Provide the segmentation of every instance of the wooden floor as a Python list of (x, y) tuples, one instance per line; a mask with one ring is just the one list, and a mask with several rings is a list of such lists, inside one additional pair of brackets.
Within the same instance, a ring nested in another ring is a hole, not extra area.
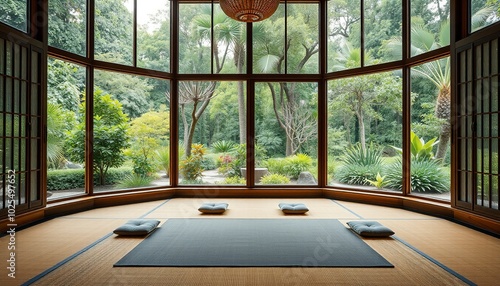
[[(0, 269), (0, 285), (226, 285), (468, 285), (497, 285), (500, 280), (500, 239), (446, 220), (400, 209), (324, 199), (190, 199), (176, 198), (176, 199), (97, 209), (53, 219), (16, 232), (15, 237), (15, 279), (8, 276), (8, 249), (10, 236), (0, 237), (1, 260), (3, 265)], [(112, 268), (113, 264), (141, 242), (143, 238), (119, 238), (111, 231), (131, 218), (156, 218), (164, 222), (170, 218), (214, 218), (213, 215), (200, 215), (197, 209), (202, 202), (223, 201), (229, 203), (229, 209), (224, 215), (215, 217), (220, 219), (231, 218), (337, 219), (344, 223), (351, 220), (367, 219), (376, 220), (394, 230), (396, 234), (392, 239), (363, 239), (396, 267), (390, 268), (246, 268), (241, 267), (225, 268), (182, 268), (178, 267)], [(311, 210), (306, 216), (284, 216), (276, 206), (281, 202), (300, 202), (305, 203)]]

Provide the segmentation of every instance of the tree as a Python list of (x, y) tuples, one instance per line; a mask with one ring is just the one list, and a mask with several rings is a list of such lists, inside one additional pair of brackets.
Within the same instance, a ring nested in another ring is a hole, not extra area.
[[(216, 82), (210, 82), (190, 81), (188, 82), (184, 81), (179, 83), (179, 104), (181, 112), (180, 113), (184, 129), (184, 148), (186, 157), (190, 157), (194, 133), (195, 133), (197, 123), (213, 97), (216, 85)], [(188, 105), (191, 112), (190, 121), (188, 123), (187, 114)], [(170, 101), (170, 93), (167, 91), (167, 97)]]
[(76, 66), (60, 60), (49, 58), (48, 62), (47, 91), (48, 102), (59, 105), (66, 110), (76, 112), (80, 101), (80, 94), (81, 94), (76, 76), (77, 70)]
[[(317, 7), (313, 5), (299, 4), (289, 4), (286, 30), (284, 17), (272, 17), (266, 21), (258, 23), (254, 30), (254, 38), (256, 42), (256, 50), (255, 54), (259, 56), (254, 63), (262, 73), (294, 74), (307, 73), (317, 71), (317, 54), (319, 50), (319, 40), (313, 31), (317, 31), (318, 27)], [(316, 134), (317, 130), (317, 122), (313, 115), (314, 111), (309, 108), (305, 109), (305, 107), (301, 102), (303, 96), (307, 99), (306, 88), (299, 88), (302, 84), (281, 82), (278, 89), (273, 83), (267, 83), (273, 100), (273, 108), (277, 121), (286, 134), (286, 157), (295, 154), (303, 143)], [(287, 31), (285, 43), (275, 40), (285, 37), (285, 30)]]
[(0, 22), (6, 23), (19, 30), (26, 31), (27, 21), (26, 17), (27, 13), (27, 7), (28, 9), (27, 1), (11, 0), (3, 0), (0, 6)]
[(49, 168), (60, 168), (65, 161), (64, 144), (65, 133), (72, 129), (75, 123), (74, 113), (63, 109), (60, 105), (48, 102), (47, 107), (47, 161)]
[(96, 71), (95, 81), (95, 85), (104, 92), (112, 95), (113, 98), (118, 100), (121, 104), (124, 112), (129, 118), (137, 118), (152, 108), (152, 104), (149, 100), (149, 93), (152, 88), (152, 86), (148, 84), (147, 80), (138, 76), (134, 76), (125, 74), (103, 71)]
[(168, 137), (170, 129), (169, 122), (169, 113), (164, 108), (160, 111), (150, 111), (131, 121), (128, 129), (128, 133), (131, 139), (132, 158), (134, 162), (134, 172), (139, 175), (148, 176), (154, 169), (153, 157), (158, 148), (168, 142)]
[(401, 79), (389, 73), (377, 73), (351, 78), (345, 78), (332, 81), (329, 87), (329, 100), (330, 104), (329, 109), (337, 112), (342, 116), (347, 116), (344, 122), (346, 130), (350, 130), (350, 118), (355, 117), (358, 131), (358, 139), (362, 150), (366, 150), (366, 123), (373, 119), (382, 120), (389, 117), (387, 113), (383, 115), (377, 111), (377, 106), (390, 106), (390, 110), (397, 114), (401, 113)]
[[(100, 90), (96, 90), (94, 94), (93, 135), (93, 147), (92, 152), (93, 156), (93, 160), (92, 164), (94, 172), (98, 174), (100, 185), (104, 185), (107, 172), (110, 167), (120, 167), (125, 160), (123, 150), (129, 146), (129, 138), (127, 134), (127, 129), (128, 117), (123, 113), (121, 104), (118, 100), (112, 99), (111, 95), (107, 94)], [(69, 157), (72, 161), (85, 163), (85, 122), (86, 98), (79, 106), (79, 112), (82, 116), (77, 119), (78, 123), (75, 128), (67, 133), (66, 149)]]
[(86, 12), (86, 0), (52, 0), (48, 2), (49, 8), (48, 12), (49, 22), (48, 37), (49, 41), (49, 45), (77, 54), (84, 56), (86, 55), (86, 34), (85, 30)]

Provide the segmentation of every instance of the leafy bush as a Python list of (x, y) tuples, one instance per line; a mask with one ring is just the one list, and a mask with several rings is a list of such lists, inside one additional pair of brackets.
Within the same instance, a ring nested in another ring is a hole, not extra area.
[[(449, 174), (445, 173), (437, 161), (431, 160), (412, 160), (410, 170), (411, 192), (436, 192), (441, 193), (449, 191)], [(402, 163), (400, 159), (397, 162), (389, 166), (386, 172), (387, 187), (400, 191), (402, 191)]]
[(205, 147), (201, 144), (192, 144), (192, 148), (191, 155), (187, 158), (180, 162), (180, 172), (184, 179), (183, 182), (188, 181), (195, 181), (201, 177), (204, 169), (202, 165), (203, 163), (203, 156), (205, 153)]
[(170, 151), (168, 146), (166, 147), (165, 147), (155, 151), (156, 157), (155, 157), (157, 165), (163, 169), (164, 170), (165, 170), (167, 176), (170, 177)]
[[(62, 190), (66, 190), (85, 187), (84, 177), (85, 177), (85, 169), (60, 169), (58, 170), (49, 170), (47, 173), (47, 190), (52, 191)], [(132, 174), (132, 168), (110, 168), (107, 173), (105, 184), (107, 185), (111, 185), (115, 184), (120, 181), (125, 177)], [(97, 185), (99, 184), (99, 178), (96, 173), (94, 176), (94, 184)]]
[(358, 165), (344, 165), (338, 168), (335, 174), (335, 178), (340, 182), (345, 184), (356, 185), (362, 185), (367, 186), (371, 185), (369, 181), (372, 180), (376, 180), (376, 175), (382, 171), (382, 165), (370, 165), (366, 166)]
[(205, 170), (213, 170), (217, 168), (216, 163), (216, 162), (213, 158), (209, 157), (203, 157), (202, 164), (202, 168)]
[[(410, 142), (410, 151), (412, 155), (412, 160), (427, 160), (434, 159), (434, 155), (432, 150), (434, 145), (438, 144), (437, 137), (433, 138), (429, 141), (425, 142), (423, 138), (419, 138), (413, 131), (411, 131)], [(402, 148), (392, 147), (402, 155)]]
[(283, 158), (270, 158), (263, 162), (263, 166), (267, 168), (270, 173), (275, 174), (279, 174), (285, 176), (287, 175), (287, 164), (288, 162)]
[(375, 148), (372, 144), (364, 150), (362, 148), (359, 143), (346, 150), (346, 153), (342, 159), (344, 165), (338, 168), (335, 174), (335, 178), (342, 183), (356, 185), (370, 185), (369, 180), (376, 180), (377, 174), (382, 172), (382, 167), (381, 150)]
[(381, 176), (380, 173), (377, 173), (376, 180), (366, 180), (372, 185), (378, 189), (382, 189), (385, 184), (386, 186), (385, 177), (386, 176)]
[[(112, 98), (111, 94), (106, 94), (100, 90), (94, 91), (94, 109), (93, 122), (94, 126), (93, 133), (93, 166), (94, 172), (98, 174), (99, 179), (98, 184), (105, 186), (107, 173), (110, 168), (121, 166), (125, 160), (123, 152), (129, 145), (129, 136), (127, 135), (128, 119), (127, 115), (123, 112), (121, 103), (117, 100)], [(86, 130), (85, 117), (83, 116), (78, 118), (78, 123), (72, 131), (68, 132), (65, 151), (70, 160), (74, 162), (85, 162), (85, 134)], [(79, 114), (86, 114), (86, 97), (79, 107)]]
[(145, 177), (141, 175), (135, 174), (131, 174), (129, 175), (124, 177), (117, 185), (117, 187), (122, 188), (133, 188), (144, 187), (149, 186), (154, 179), (153, 177)]
[(228, 185), (246, 185), (246, 181), (245, 178), (240, 177), (236, 176), (231, 176), (233, 177), (226, 177), (221, 183), (221, 184)]
[(155, 162), (151, 162), (151, 160), (144, 156), (137, 155), (133, 155), (132, 158), (134, 174), (141, 176), (145, 178), (150, 176), (155, 172), (157, 168)]
[(351, 164), (355, 165), (364, 166), (381, 165), (382, 163), (381, 154), (381, 150), (372, 144), (368, 145), (364, 151), (361, 145), (358, 143), (345, 150), (345, 153), (342, 160), (346, 165), (351, 165)]
[(222, 140), (221, 141), (217, 141), (212, 144), (212, 147), (215, 153), (228, 153), (234, 151), (236, 145), (234, 142)]
[(290, 183), (290, 179), (288, 177), (278, 174), (269, 174), (264, 176), (263, 176), (260, 181), (260, 183), (267, 185), (275, 185), (288, 184)]
[(287, 175), (294, 179), (297, 179), (302, 171), (305, 171), (309, 169), (312, 165), (313, 161), (311, 157), (305, 154), (300, 154), (300, 153), (295, 155), (287, 157), (285, 160), (286, 162), (285, 170)]

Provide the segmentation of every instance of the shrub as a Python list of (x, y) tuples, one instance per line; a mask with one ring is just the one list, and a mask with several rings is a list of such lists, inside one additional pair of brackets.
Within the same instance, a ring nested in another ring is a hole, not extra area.
[(335, 174), (335, 178), (342, 183), (356, 185), (370, 185), (369, 180), (375, 181), (378, 173), (381, 173), (382, 167), (381, 150), (375, 147), (371, 144), (364, 151), (359, 143), (346, 150), (346, 153), (342, 159), (344, 165), (338, 168)]
[(165, 147), (155, 151), (156, 156), (155, 158), (158, 166), (165, 170), (167, 176), (170, 177), (170, 151), (168, 146), (166, 147)]
[[(433, 138), (429, 141), (425, 142), (423, 138), (419, 138), (413, 131), (411, 131), (410, 142), (410, 151), (412, 155), (412, 160), (427, 160), (434, 159), (434, 155), (432, 151), (434, 145), (438, 144), (437, 137)], [(392, 147), (402, 155), (402, 148)]]
[(263, 176), (260, 181), (260, 183), (267, 185), (277, 185), (286, 184), (290, 183), (290, 179), (287, 177), (283, 175), (277, 174), (270, 174)]
[(228, 153), (234, 151), (236, 145), (234, 142), (222, 140), (221, 141), (217, 141), (212, 144), (212, 147), (215, 153)]
[(135, 188), (149, 186), (154, 179), (154, 178), (150, 177), (146, 177), (136, 174), (131, 174), (129, 175), (124, 177), (117, 185), (117, 187), (122, 188)]
[(372, 144), (370, 144), (364, 151), (360, 143), (358, 143), (347, 149), (342, 160), (346, 165), (354, 165), (367, 166), (380, 165), (382, 164), (381, 155), (381, 150)]
[(209, 157), (203, 157), (202, 162), (202, 166), (203, 170), (213, 170), (217, 168), (216, 163), (216, 162), (213, 158)]
[(285, 170), (287, 175), (294, 179), (297, 179), (302, 171), (305, 171), (309, 169), (312, 165), (313, 161), (311, 157), (305, 154), (300, 154), (300, 153), (295, 155), (287, 157), (285, 160), (286, 162)]
[[(412, 160), (410, 170), (411, 192), (437, 192), (441, 193), (449, 191), (449, 175), (445, 173), (438, 162), (433, 160)], [(387, 187), (400, 191), (402, 191), (402, 163), (400, 159), (397, 162), (389, 166), (386, 177)]]
[(287, 162), (285, 159), (281, 158), (270, 158), (263, 162), (263, 166), (267, 168), (270, 173), (275, 174), (279, 174), (285, 176), (287, 175), (287, 170), (286, 168)]
[[(66, 190), (85, 187), (84, 176), (85, 178), (85, 169), (60, 169), (58, 170), (49, 170), (47, 173), (47, 190), (52, 191), (62, 190)], [(111, 185), (115, 184), (123, 179), (124, 177), (132, 174), (132, 168), (110, 168), (107, 173), (105, 184), (107, 185)], [(97, 185), (99, 184), (99, 178), (96, 173), (94, 176), (94, 184)]]
[(246, 185), (246, 181), (245, 178), (240, 177), (236, 176), (231, 176), (233, 177), (226, 177), (221, 183), (221, 184), (228, 185)]
[(204, 169), (202, 165), (203, 161), (203, 156), (205, 153), (205, 149), (202, 144), (192, 144), (192, 148), (191, 155), (185, 159), (180, 162), (180, 172), (184, 178), (183, 182), (188, 181), (195, 181), (201, 177)]
[(340, 182), (345, 184), (356, 185), (362, 185), (367, 186), (371, 185), (369, 180), (376, 180), (376, 175), (382, 171), (382, 165), (370, 165), (366, 166), (358, 165), (344, 165), (339, 167), (334, 177)]

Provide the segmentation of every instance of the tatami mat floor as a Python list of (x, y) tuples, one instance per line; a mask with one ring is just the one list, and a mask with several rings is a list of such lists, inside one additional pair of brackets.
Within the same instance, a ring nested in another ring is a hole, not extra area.
[[(10, 237), (6, 236), (0, 238), (1, 258), (5, 266), (0, 268), (0, 285), (20, 285), (24, 284), (47, 285), (458, 285), (462, 284), (497, 285), (500, 280), (500, 239), (446, 220), (400, 209), (325, 199), (191, 199), (177, 198), (173, 199), (97, 209), (56, 218), (16, 232), (16, 268), (15, 279), (8, 276), (7, 251)], [(232, 218), (337, 219), (344, 223), (350, 220), (367, 219), (378, 221), (396, 231), (396, 237), (391, 239), (364, 239), (367, 243), (396, 267), (388, 269), (372, 268), (196, 268), (112, 268), (113, 264), (140, 242), (142, 238), (119, 239), (110, 232), (130, 219), (142, 217), (159, 219), (163, 222), (170, 218), (214, 218), (214, 215), (202, 215), (196, 210), (202, 202), (223, 201), (229, 203), (229, 209), (225, 214), (215, 217), (222, 219)], [(277, 206), (279, 202), (304, 202), (311, 210), (304, 216), (284, 216)]]

